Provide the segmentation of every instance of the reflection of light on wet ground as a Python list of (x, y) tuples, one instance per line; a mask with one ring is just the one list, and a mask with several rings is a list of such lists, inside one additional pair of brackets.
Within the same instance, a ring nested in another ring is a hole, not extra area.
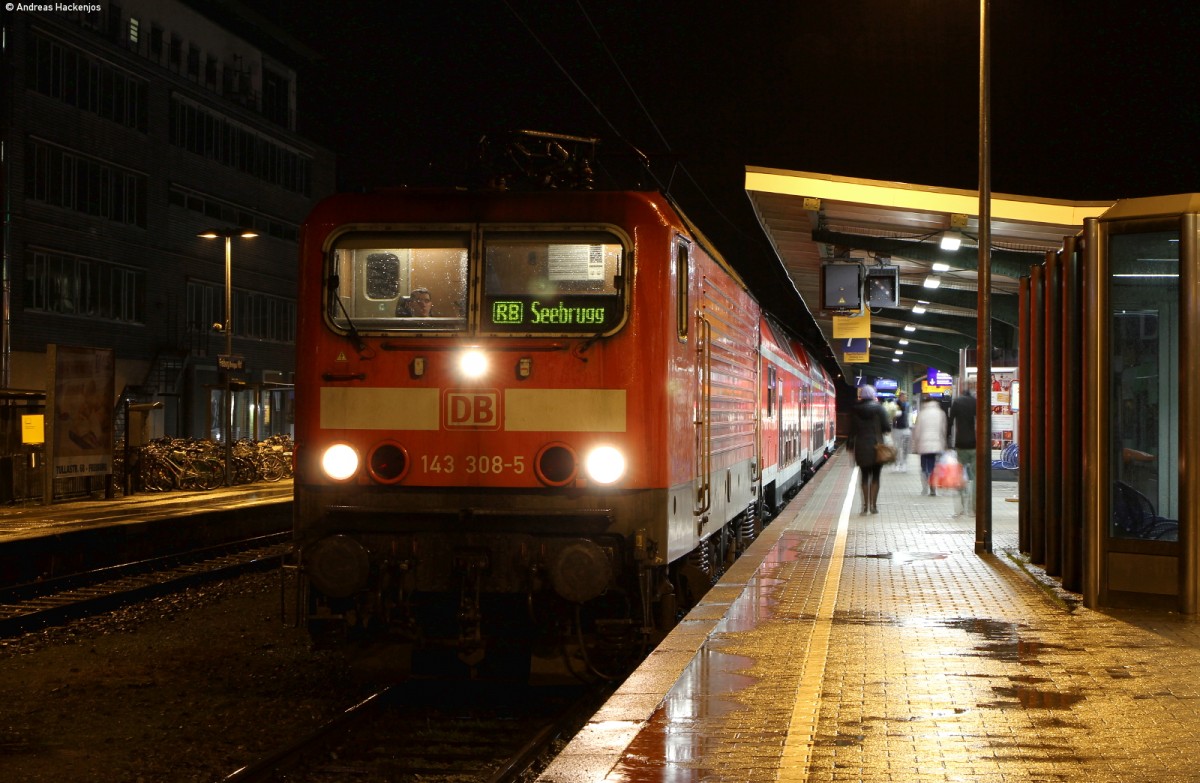
[[(812, 538), (812, 533), (789, 531), (783, 534), (754, 576), (747, 580), (745, 588), (731, 604), (725, 615), (646, 724), (633, 740), (620, 761), (605, 780), (611, 783), (626, 781), (665, 783), (694, 783), (719, 777), (719, 770), (696, 767), (706, 758), (710, 765), (720, 758), (719, 747), (729, 739), (708, 729), (709, 725), (746, 706), (739, 694), (759, 682), (747, 673), (758, 663), (753, 657), (722, 652), (731, 634), (756, 630), (764, 623), (778, 619), (779, 593), (788, 583), (780, 574), (781, 564), (793, 564), (802, 559), (801, 545)], [(787, 737), (781, 728), (780, 743)]]
[(993, 691), (1004, 700), (982, 706), (999, 707), (1013, 706), (1014, 701), (1022, 707), (1027, 709), (1034, 708), (1057, 710), (1069, 709), (1086, 698), (1083, 694), (1076, 692), (1067, 692), (1052, 690), (1046, 690), (1019, 685), (1010, 687), (994, 687)]
[(705, 722), (726, 716), (733, 711), (745, 708), (732, 695), (755, 683), (756, 679), (742, 673), (754, 665), (754, 660), (746, 656), (726, 654), (710, 649), (707, 643), (669, 692), (661, 705), (629, 746), (624, 757), (606, 780), (611, 781), (647, 781), (678, 783), (691, 783), (709, 778), (714, 771), (689, 766), (705, 758), (714, 758), (712, 751), (720, 739), (705, 731)]
[(864, 557), (889, 560), (901, 564), (914, 561), (937, 560), (942, 560), (948, 557), (948, 553), (940, 552), (889, 552), (864, 555)]

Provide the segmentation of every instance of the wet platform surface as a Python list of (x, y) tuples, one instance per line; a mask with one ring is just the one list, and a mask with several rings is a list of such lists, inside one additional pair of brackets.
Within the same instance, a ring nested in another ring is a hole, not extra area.
[(48, 505), (32, 502), (14, 505), (0, 506), (0, 542), (62, 534), (66, 532), (98, 528), (115, 525), (186, 517), (191, 515), (292, 503), (293, 483), (288, 479), (280, 482), (242, 485), (205, 491), (146, 492), (106, 499), (99, 497), (61, 501)]
[(842, 450), (593, 718), (538, 780), (545, 782), (708, 781), (1200, 781), (1196, 738), (1200, 729), (1200, 622), (1165, 612), (1092, 611), (1055, 595), (1023, 568), (1017, 546), (1016, 484), (993, 482), (993, 554), (975, 554), (975, 517), (955, 515), (954, 497), (921, 497), (915, 457), (906, 473), (884, 471), (878, 515), (858, 515), (857, 474)]
[(0, 586), (22, 584), (199, 548), (288, 531), (291, 526), (292, 480), (243, 485), (203, 492), (140, 493), (127, 497), (69, 500), (47, 505), (33, 504), (0, 506)]

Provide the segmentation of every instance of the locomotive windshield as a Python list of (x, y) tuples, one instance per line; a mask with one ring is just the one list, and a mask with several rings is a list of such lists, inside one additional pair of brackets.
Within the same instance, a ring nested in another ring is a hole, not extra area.
[(332, 254), (333, 272), (337, 281), (336, 289), (331, 285), (328, 316), (335, 326), (342, 328), (438, 331), (456, 331), (466, 329), (467, 280), (469, 235), (465, 234), (436, 234), (369, 236), (351, 236), (339, 241)]
[(532, 234), (490, 233), (484, 237), (484, 285), (481, 313), (481, 330), (497, 333), (604, 333), (619, 325), (623, 317), (624, 246), (614, 235), (601, 232), (557, 232)]
[[(614, 233), (596, 230), (516, 231), (484, 228), (478, 243), (482, 258), (472, 262), (472, 236), (467, 230), (423, 233), (357, 233), (340, 236), (330, 254), (327, 318), (334, 327), (347, 330), (444, 332), (471, 331), (488, 334), (594, 334), (610, 332), (620, 325), (624, 317), (626, 245)], [(479, 309), (468, 316), (471, 280), (478, 286)]]

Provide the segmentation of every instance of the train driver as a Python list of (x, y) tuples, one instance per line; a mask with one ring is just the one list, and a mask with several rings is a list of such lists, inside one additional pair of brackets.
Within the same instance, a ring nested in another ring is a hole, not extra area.
[(414, 288), (406, 299), (401, 300), (395, 314), (399, 317), (416, 317), (421, 318), (430, 316), (432, 308), (432, 297), (430, 291), (426, 288)]

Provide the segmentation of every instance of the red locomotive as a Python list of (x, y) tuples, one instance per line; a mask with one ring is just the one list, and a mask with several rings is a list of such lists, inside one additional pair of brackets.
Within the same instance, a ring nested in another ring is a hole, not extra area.
[(601, 672), (660, 638), (834, 447), (833, 383), (806, 351), (767, 316), (735, 273), (667, 199), (654, 192), (481, 189), (342, 194), (319, 203), (303, 227), (297, 340), (295, 530), (310, 631), (380, 632), (404, 650), (484, 668), (500, 664)]

